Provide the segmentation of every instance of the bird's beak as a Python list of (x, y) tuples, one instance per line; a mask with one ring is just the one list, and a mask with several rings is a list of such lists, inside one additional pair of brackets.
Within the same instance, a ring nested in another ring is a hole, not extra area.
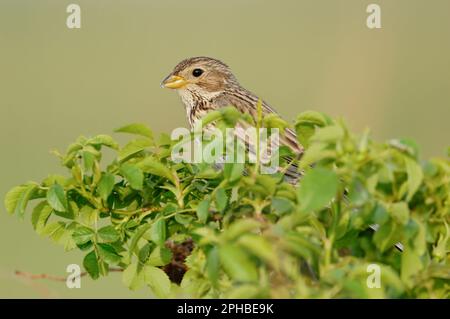
[(168, 75), (161, 83), (161, 87), (166, 88), (174, 89), (178, 89), (183, 87), (188, 84), (188, 81), (182, 77), (174, 75)]

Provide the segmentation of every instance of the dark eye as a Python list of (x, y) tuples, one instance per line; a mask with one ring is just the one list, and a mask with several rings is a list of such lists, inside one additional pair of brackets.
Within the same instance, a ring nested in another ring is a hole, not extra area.
[(204, 71), (201, 69), (197, 68), (193, 70), (192, 74), (194, 77), (198, 77), (202, 75)]

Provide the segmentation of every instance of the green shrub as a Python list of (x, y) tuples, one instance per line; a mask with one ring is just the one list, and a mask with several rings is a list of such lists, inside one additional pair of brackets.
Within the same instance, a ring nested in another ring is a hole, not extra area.
[[(128, 125), (116, 131), (131, 134), (135, 137), (122, 148), (111, 136), (100, 135), (89, 138), (81, 137), (62, 154), (57, 154), (69, 172), (68, 176), (50, 175), (40, 183), (30, 182), (13, 188), (5, 197), (7, 212), (23, 217), (29, 200), (39, 200), (31, 215), (32, 225), (37, 233), (63, 246), (65, 250), (80, 249), (86, 253), (82, 265), (93, 279), (108, 275), (110, 267), (123, 268), (123, 282), (133, 290), (146, 284), (157, 297), (177, 296), (231, 298), (449, 298), (449, 268), (450, 159), (438, 158), (419, 163), (417, 146), (409, 140), (393, 140), (386, 143), (377, 143), (370, 139), (367, 131), (360, 136), (354, 136), (341, 121), (333, 121), (321, 113), (305, 112), (296, 117), (295, 126), (299, 140), (306, 148), (306, 152), (297, 164), (304, 174), (298, 187), (285, 182), (281, 174), (263, 175), (256, 172), (255, 165), (225, 164), (224, 170), (216, 170), (209, 164), (174, 163), (169, 159), (174, 142), (164, 133), (156, 140), (150, 129), (141, 124)], [(210, 120), (219, 121), (222, 128), (233, 125), (239, 116), (229, 108), (208, 116)], [(377, 264), (381, 270), (381, 288), (368, 288), (369, 264)], [(287, 123), (273, 116), (264, 118), (264, 125), (283, 127)], [(101, 161), (106, 147), (112, 150), (116, 157), (107, 166)], [(372, 231), (368, 225), (379, 224), (378, 232)], [(403, 244), (403, 253), (394, 247), (396, 243)]]

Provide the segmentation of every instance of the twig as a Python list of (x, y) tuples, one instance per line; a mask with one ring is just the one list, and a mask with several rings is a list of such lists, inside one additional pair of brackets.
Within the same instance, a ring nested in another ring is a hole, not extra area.
[[(67, 277), (62, 276), (58, 276), (46, 274), (33, 274), (28, 272), (24, 272), (16, 269), (15, 274), (17, 276), (22, 277), (33, 280), (44, 279), (55, 281), (66, 282), (67, 278)], [(124, 270), (120, 268), (112, 268), (108, 270), (110, 271), (108, 272), (121, 272)], [(82, 272), (81, 274), (80, 272), (80, 277), (85, 277), (88, 273), (86, 272)]]

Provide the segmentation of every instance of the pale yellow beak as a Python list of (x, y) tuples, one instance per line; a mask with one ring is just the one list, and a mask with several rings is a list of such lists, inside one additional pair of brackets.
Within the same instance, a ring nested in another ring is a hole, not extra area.
[(163, 87), (173, 89), (178, 89), (183, 87), (188, 84), (188, 81), (182, 77), (174, 75), (170, 75), (164, 79), (161, 83), (161, 87)]

